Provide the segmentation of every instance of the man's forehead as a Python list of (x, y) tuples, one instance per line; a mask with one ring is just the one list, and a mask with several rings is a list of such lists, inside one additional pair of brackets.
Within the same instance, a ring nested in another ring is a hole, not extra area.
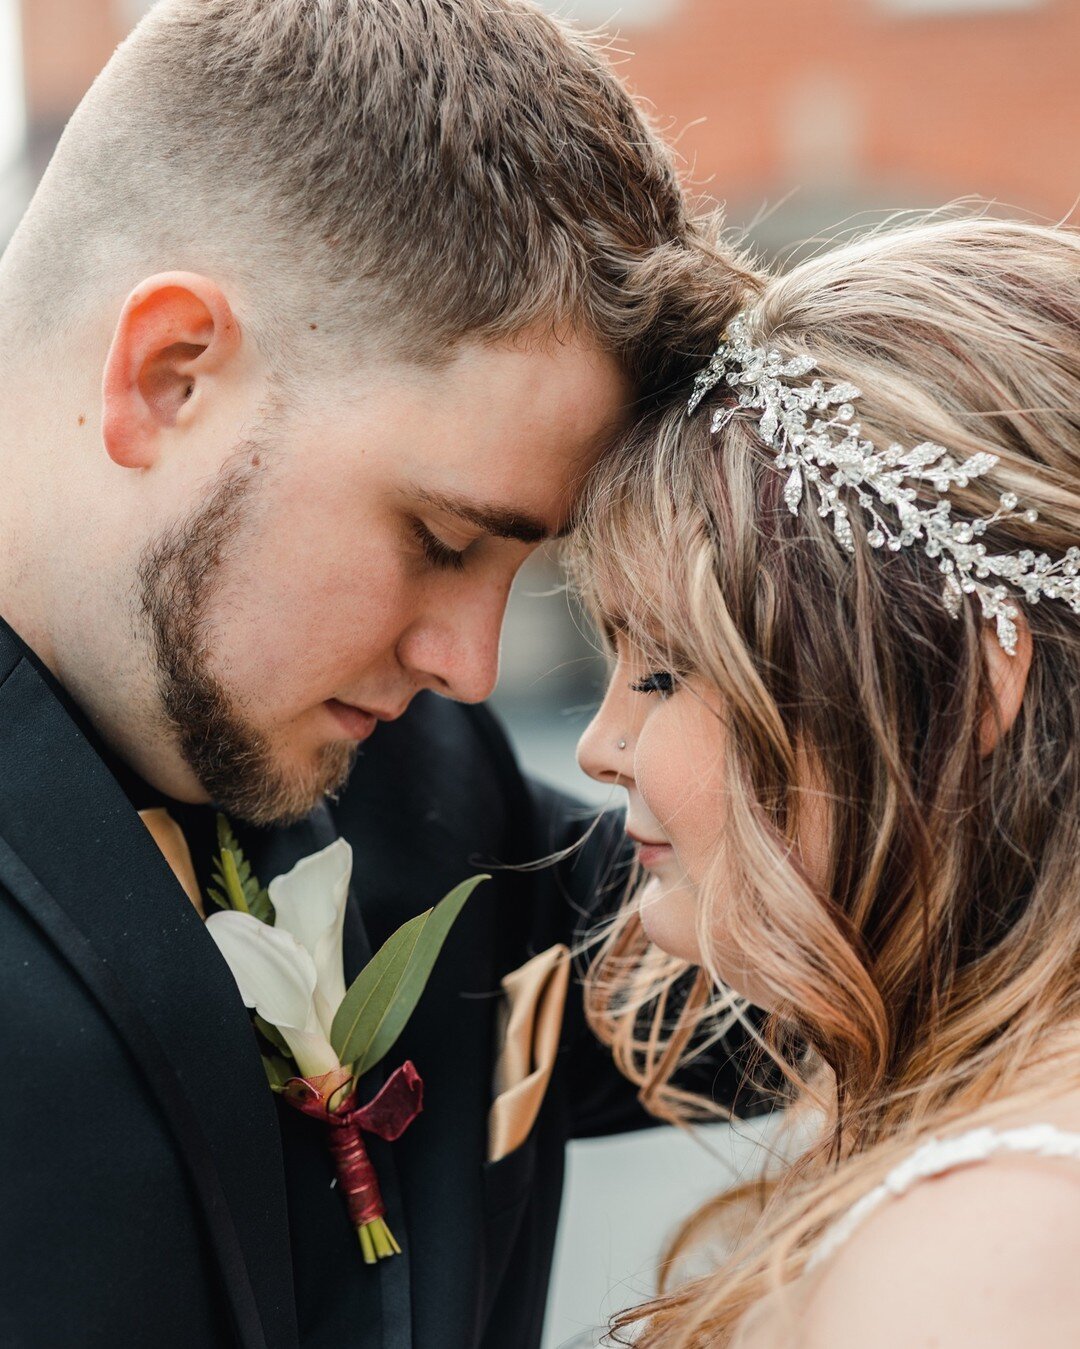
[(598, 397), (589, 417), (571, 429), (555, 426), (514, 426), (513, 433), (500, 437), (462, 437), (450, 462), (437, 456), (427, 459), (412, 486), (416, 496), (430, 506), (456, 516), (488, 534), (534, 544), (569, 533), (575, 524), (577, 503), (593, 468), (624, 434), (632, 419), (629, 407)]
[[(632, 387), (615, 359), (576, 343), (552, 350), (477, 350), (460, 354), (437, 371), (395, 368), (387, 377), (353, 384), (345, 393), (354, 440), (364, 448), (356, 463), (381, 466), (412, 501), (454, 516), (483, 533), (532, 545), (568, 533), (575, 523), (576, 503), (593, 467), (632, 422)], [(542, 372), (534, 378), (524, 376), (524, 368), (536, 360)]]
[(634, 385), (619, 359), (581, 334), (564, 334), (560, 340), (549, 334), (537, 339), (463, 353), (459, 363), (447, 372), (456, 392), (460, 410), (472, 417), (479, 412), (476, 395), (482, 390), (481, 404), (487, 403), (493, 426), (504, 432), (512, 422), (527, 440), (547, 441), (550, 448), (578, 456), (598, 453), (629, 420), (637, 396)]

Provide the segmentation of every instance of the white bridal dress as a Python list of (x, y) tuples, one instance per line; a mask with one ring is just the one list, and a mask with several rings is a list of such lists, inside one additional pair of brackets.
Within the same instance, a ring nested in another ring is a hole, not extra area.
[[(870, 1215), (890, 1199), (904, 1194), (919, 1182), (953, 1170), (987, 1161), (999, 1154), (1023, 1153), (1050, 1158), (1080, 1159), (1080, 1134), (1066, 1132), (1048, 1124), (1035, 1124), (1001, 1131), (984, 1126), (953, 1137), (929, 1139), (888, 1173), (884, 1181), (857, 1201), (825, 1234), (807, 1264), (807, 1269), (812, 1270), (836, 1251)], [(599, 1349), (603, 1342), (603, 1330), (593, 1330), (561, 1345), (559, 1349)]]

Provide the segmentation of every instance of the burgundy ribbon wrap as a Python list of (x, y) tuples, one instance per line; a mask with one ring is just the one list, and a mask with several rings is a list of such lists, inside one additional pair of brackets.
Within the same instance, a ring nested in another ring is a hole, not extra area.
[(393, 1073), (373, 1100), (363, 1107), (357, 1107), (355, 1093), (335, 1108), (332, 1102), (349, 1080), (348, 1070), (343, 1069), (313, 1078), (292, 1078), (285, 1086), (282, 1093), (290, 1104), (305, 1114), (321, 1120), (330, 1127), (329, 1145), (351, 1221), (358, 1228), (385, 1216), (386, 1211), (375, 1170), (367, 1151), (362, 1134), (369, 1133), (389, 1142), (395, 1141), (422, 1111), (423, 1083), (412, 1062), (408, 1060)]

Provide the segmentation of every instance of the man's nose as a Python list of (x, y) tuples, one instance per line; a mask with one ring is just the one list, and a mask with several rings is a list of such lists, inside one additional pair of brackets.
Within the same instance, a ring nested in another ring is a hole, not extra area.
[(500, 634), (509, 591), (508, 586), (498, 594), (490, 594), (481, 602), (452, 607), (425, 615), (411, 625), (399, 641), (398, 658), (419, 685), (464, 703), (482, 702), (490, 696), (498, 682)]

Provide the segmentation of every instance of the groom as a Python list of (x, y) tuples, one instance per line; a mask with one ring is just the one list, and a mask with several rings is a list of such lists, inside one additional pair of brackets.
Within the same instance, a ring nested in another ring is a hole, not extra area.
[(0, 269), (5, 348), (0, 395), (0, 613), (0, 1140), (0, 1345), (516, 1348), (538, 1345), (567, 1139), (642, 1124), (633, 1095), (585, 1033), (579, 992), (571, 988), (552, 1078), (509, 1151), (493, 1160), (488, 1124), (501, 1043), (502, 978), (574, 932), (606, 887), (604, 837), (546, 872), (499, 870), (468, 904), (394, 1059), (413, 1058), (426, 1082), (426, 1111), (397, 1144), (372, 1147), (402, 1257), (364, 1266), (319, 1127), (270, 1095), (247, 1010), (201, 918), (218, 808), (230, 816), (263, 884), (341, 835), (357, 858), (345, 937), (350, 978), (392, 930), (476, 869), (531, 860), (571, 844), (585, 828), (567, 801), (522, 781), (498, 726), (480, 705), (496, 681), (500, 622), (513, 576), (532, 548), (569, 527), (581, 479), (643, 401), (693, 368), (714, 345), (734, 277), (686, 215), (667, 155), (593, 49), (522, 0), (164, 0), (123, 45), (77, 111)]

